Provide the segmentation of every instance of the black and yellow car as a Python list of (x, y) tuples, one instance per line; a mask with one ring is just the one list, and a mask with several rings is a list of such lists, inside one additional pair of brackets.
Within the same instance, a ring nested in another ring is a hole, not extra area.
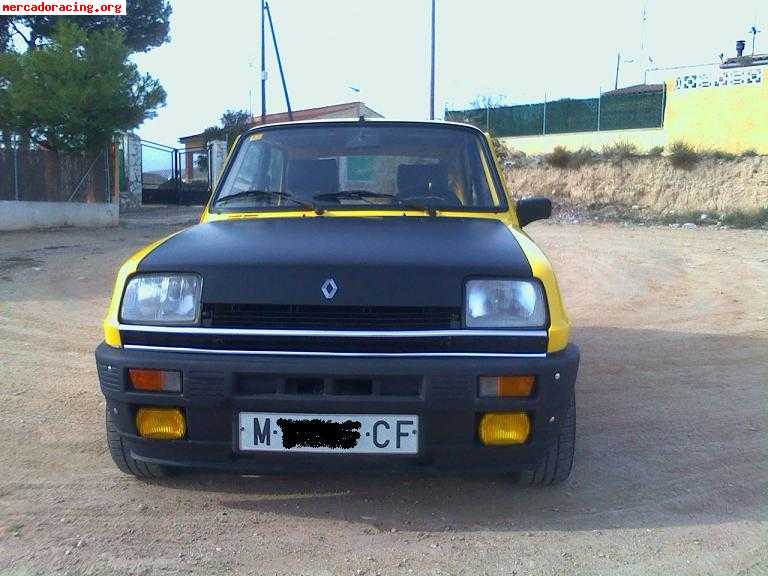
[(574, 388), (579, 361), (578, 348), (569, 341), (569, 324), (550, 263), (521, 227), (551, 214), (550, 200), (534, 197), (512, 202), (497, 167), (489, 138), (473, 127), (451, 123), (359, 120), (265, 125), (246, 132), (236, 144), (199, 224), (152, 244), (131, 257), (119, 271), (96, 360), (106, 407), (107, 442), (119, 469), (140, 477), (156, 477), (180, 467), (209, 468), (240, 472), (379, 466), (389, 469), (419, 465), (459, 469), (511, 471), (527, 484), (549, 484), (564, 481), (572, 469), (575, 435)]

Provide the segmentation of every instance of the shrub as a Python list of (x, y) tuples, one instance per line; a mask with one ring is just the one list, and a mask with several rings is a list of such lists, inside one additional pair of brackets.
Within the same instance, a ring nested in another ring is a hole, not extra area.
[(588, 164), (597, 160), (598, 154), (593, 150), (589, 148), (583, 147), (578, 150), (572, 154), (570, 166), (573, 168), (579, 168), (584, 165)]
[(718, 149), (714, 149), (707, 152), (706, 155), (714, 159), (718, 160), (722, 160), (729, 161), (733, 160), (737, 157), (736, 154), (721, 150)]
[(722, 215), (721, 223), (737, 228), (755, 228), (768, 226), (768, 207), (753, 211), (738, 211)]
[(754, 157), (758, 156), (757, 150), (753, 149), (749, 149), (744, 151), (741, 154), (742, 157)]
[(617, 142), (613, 144), (603, 146), (602, 151), (602, 155), (607, 158), (618, 160), (624, 160), (636, 156), (638, 153), (638, 148), (634, 143), (628, 142)]
[(693, 210), (688, 210), (679, 212), (675, 211), (669, 213), (663, 214), (658, 217), (658, 221), (662, 223), (671, 224), (696, 223), (700, 221), (702, 212)]
[(550, 154), (544, 155), (545, 162), (554, 167), (565, 169), (577, 169), (588, 163), (595, 161), (598, 156), (595, 151), (589, 148), (583, 147), (573, 153), (562, 146), (557, 146)]
[(670, 146), (669, 155), (670, 161), (674, 167), (679, 168), (689, 169), (695, 165), (700, 159), (700, 155), (693, 147), (686, 143), (681, 141), (676, 141)]
[(659, 157), (663, 154), (664, 150), (664, 146), (655, 146), (651, 148), (650, 148), (647, 155), (655, 157)]
[(498, 137), (492, 137), (491, 140), (494, 152), (501, 166), (503, 167), (515, 161), (526, 157), (526, 154), (522, 151), (513, 149), (504, 144)]
[(572, 153), (563, 146), (556, 146), (551, 153), (545, 155), (545, 162), (554, 167), (563, 169), (568, 167), (572, 158)]

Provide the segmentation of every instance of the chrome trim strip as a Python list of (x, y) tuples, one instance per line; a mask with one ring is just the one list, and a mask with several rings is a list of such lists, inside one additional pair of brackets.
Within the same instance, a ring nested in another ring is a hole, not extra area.
[(212, 335), (251, 336), (337, 337), (389, 338), (394, 337), (444, 337), (469, 336), (522, 337), (547, 337), (547, 330), (468, 330), (464, 329), (450, 330), (377, 331), (321, 330), (281, 330), (184, 327), (146, 325), (133, 325), (119, 324), (119, 331)]
[(490, 358), (494, 357), (505, 358), (546, 358), (547, 353), (435, 353), (370, 353), (336, 352), (268, 351), (234, 350), (219, 350), (173, 347), (164, 347), (137, 345), (125, 345), (124, 349), (151, 351), (193, 353), (237, 355), (282, 356), (312, 356), (335, 357), (443, 357), (479, 357)]

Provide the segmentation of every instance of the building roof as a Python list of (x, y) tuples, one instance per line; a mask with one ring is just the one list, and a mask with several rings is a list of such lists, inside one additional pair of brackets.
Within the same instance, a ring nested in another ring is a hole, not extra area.
[(637, 85), (629, 86), (601, 93), (603, 96), (612, 95), (619, 95), (652, 92), (659, 92), (664, 90), (664, 84), (639, 84)]
[(760, 66), (768, 64), (768, 54), (755, 54), (753, 55), (745, 55), (741, 57), (736, 57), (728, 58), (719, 66), (724, 69), (732, 68), (756, 66)]
[[(293, 121), (300, 121), (322, 119), (349, 112), (351, 117), (356, 117), (361, 110), (368, 116), (373, 117), (382, 117), (381, 115), (368, 107), (362, 102), (358, 101), (305, 109), (292, 111)], [(287, 112), (282, 112), (265, 115), (263, 122), (261, 116), (252, 116), (248, 124), (251, 127), (268, 124), (287, 122), (291, 121)], [(190, 135), (179, 138), (179, 142), (184, 143), (200, 138), (202, 133)]]

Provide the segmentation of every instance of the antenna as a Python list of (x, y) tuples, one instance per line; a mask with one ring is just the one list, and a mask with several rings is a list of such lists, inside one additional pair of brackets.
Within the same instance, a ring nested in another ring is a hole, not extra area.
[(755, 26), (750, 27), (750, 32), (752, 35), (752, 56), (754, 57), (755, 53), (756, 43), (756, 36), (762, 31), (758, 30)]

